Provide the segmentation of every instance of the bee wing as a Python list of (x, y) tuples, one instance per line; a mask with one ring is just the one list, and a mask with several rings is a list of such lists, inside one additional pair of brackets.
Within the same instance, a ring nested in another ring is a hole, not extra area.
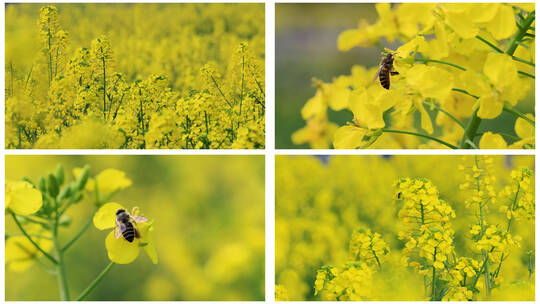
[(378, 78), (383, 67), (383, 64), (381, 63), (378, 70), (375, 75), (372, 81), (373, 82), (375, 82), (377, 78)]
[(117, 240), (121, 235), (122, 233), (120, 227), (117, 225), (114, 230), (114, 235)]
[(131, 216), (131, 217), (135, 223), (146, 222), (149, 220), (143, 216)]

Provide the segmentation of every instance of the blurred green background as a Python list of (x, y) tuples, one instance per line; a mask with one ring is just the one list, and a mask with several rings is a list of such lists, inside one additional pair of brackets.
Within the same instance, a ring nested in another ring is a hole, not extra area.
[[(370, 24), (375, 22), (378, 17), (374, 4), (364, 3), (360, 4), (328, 3), (313, 4), (305, 3), (278, 3), (276, 7), (275, 62), (275, 88), (276, 110), (275, 117), (276, 125), (275, 136), (276, 148), (283, 149), (294, 149), (309, 148), (308, 144), (300, 145), (294, 145), (291, 140), (291, 134), (305, 125), (300, 113), (301, 109), (307, 100), (316, 94), (311, 79), (315, 77), (325, 82), (331, 82), (332, 78), (344, 74), (350, 74), (351, 67), (355, 64), (371, 67), (380, 64), (380, 50), (375, 47), (371, 48), (360, 48), (356, 47), (347, 52), (340, 52), (337, 48), (337, 38), (342, 31), (357, 27), (360, 20), (365, 18)], [(514, 135), (513, 129), (515, 117), (504, 112), (495, 120), (484, 120), (479, 131), (503, 132)], [(328, 113), (330, 121), (343, 125), (353, 118), (352, 113), (345, 111), (335, 112), (330, 110)], [(517, 108), (522, 111), (529, 112), (534, 100), (534, 88), (527, 98), (527, 102), (520, 102)], [(389, 43), (384, 40), (381, 46), (394, 49), (400, 46), (400, 42)]]
[[(133, 263), (125, 265), (115, 265), (86, 300), (257, 300), (264, 301), (264, 258), (265, 254), (264, 223), (264, 156), (5, 156), (6, 179), (15, 180), (27, 177), (34, 181), (40, 176), (54, 170), (59, 162), (65, 167), (67, 183), (73, 179), (72, 169), (90, 164), (92, 177), (108, 167), (126, 172), (126, 176), (133, 181), (132, 186), (119, 192), (112, 200), (123, 205), (129, 210), (134, 206), (138, 206), (144, 215), (154, 222), (153, 236), (160, 263), (154, 266), (143, 251)], [(109, 231), (100, 231), (92, 225), (82, 237), (66, 253), (66, 270), (71, 297), (79, 295), (109, 263), (105, 246), (105, 238)], [(59, 299), (56, 278), (46, 272), (39, 263), (34, 263), (26, 272), (5, 272), (5, 297), (7, 301), (44, 300), (55, 300)], [(72, 225), (59, 231), (60, 239), (64, 244), (78, 232), (91, 214), (93, 201), (86, 198), (66, 212), (73, 218)], [(6, 234), (20, 234), (12, 219), (6, 222)]]

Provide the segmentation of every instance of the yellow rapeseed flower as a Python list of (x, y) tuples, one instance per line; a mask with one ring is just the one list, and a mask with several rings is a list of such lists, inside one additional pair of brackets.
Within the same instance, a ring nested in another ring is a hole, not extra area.
[[(158, 261), (157, 253), (150, 232), (153, 230), (152, 223), (144, 222), (134, 224), (140, 234), (140, 238), (135, 238), (133, 242), (129, 242), (122, 237), (116, 238), (113, 230), (108, 234), (105, 241), (109, 259), (113, 262), (119, 264), (128, 264), (132, 262), (137, 258), (140, 248), (143, 247), (145, 251), (155, 265)], [(100, 230), (110, 229), (116, 227), (116, 212), (120, 209), (126, 210), (123, 206), (117, 203), (112, 202), (102, 205), (94, 216), (93, 220), (94, 226)]]
[(42, 204), (42, 196), (41, 192), (33, 187), (30, 183), (23, 181), (11, 181), (7, 180), (5, 186), (5, 209), (8, 209), (17, 214), (26, 216), (37, 212), (41, 208)]
[[(98, 184), (98, 190), (101, 192), (111, 193), (115, 191), (124, 189), (132, 185), (132, 181), (127, 178), (125, 172), (115, 169), (110, 168), (104, 170), (97, 175), (95, 179), (89, 179), (85, 187), (85, 189), (91, 192), (95, 190), (95, 185)], [(82, 168), (75, 168), (72, 172), (77, 179), (82, 172)]]
[[(30, 241), (27, 237), (20, 235), (7, 238), (5, 245), (5, 260), (6, 268), (11, 271), (21, 272), (26, 270), (34, 263), (36, 258), (40, 257), (42, 254)], [(42, 225), (30, 223), (24, 226), (28, 234), (32, 236), (32, 240), (45, 251), (48, 252), (53, 249), (53, 242), (49, 239), (52, 235), (49, 231), (44, 230)]]

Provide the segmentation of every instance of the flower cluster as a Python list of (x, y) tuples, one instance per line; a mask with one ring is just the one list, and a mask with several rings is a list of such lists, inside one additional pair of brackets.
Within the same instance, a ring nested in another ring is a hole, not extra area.
[(371, 284), (371, 280), (373, 269), (364, 263), (358, 262), (344, 264), (344, 267), (324, 267), (320, 270), (317, 271), (317, 277), (315, 283), (315, 296), (319, 293), (327, 300), (359, 301), (368, 299), (370, 295)]
[[(12, 218), (22, 235), (13, 235), (6, 234), (6, 266), (9, 270), (22, 272), (28, 269), (34, 262), (38, 262), (48, 269), (43, 257), (56, 268), (52, 273), (58, 277), (60, 296), (62, 300), (70, 300), (64, 257), (68, 249), (76, 242), (89, 226), (90, 221), (71, 240), (64, 244), (60, 244), (59, 237), (60, 229), (70, 227), (73, 219), (66, 212), (73, 206), (79, 203), (87, 196), (94, 199), (93, 206), (100, 209), (89, 216), (98, 229), (112, 228), (116, 226), (116, 212), (120, 209), (125, 209), (120, 204), (108, 202), (118, 191), (131, 185), (131, 180), (125, 177), (125, 173), (114, 169), (106, 169), (95, 177), (90, 177), (90, 166), (74, 169), (74, 179), (69, 183), (65, 177), (63, 167), (59, 164), (57, 169), (39, 178), (36, 184), (28, 179), (18, 181), (6, 181), (5, 190), (6, 203), (5, 207), (6, 211)], [(126, 264), (134, 261), (141, 246), (147, 252), (153, 263), (157, 264), (157, 254), (151, 236), (152, 222), (137, 223), (137, 233), (139, 237), (133, 242), (117, 237), (112, 231), (106, 239), (105, 243), (111, 264)], [(87, 294), (83, 293), (78, 299), (82, 299)], [(132, 212), (136, 217), (139, 212)]]
[[(470, 300), (531, 299), (534, 295), (534, 186), (534, 158), (517, 156), (510, 157), (458, 156), (332, 156), (327, 158), (282, 156), (276, 159), (276, 279), (280, 291), (286, 291), (288, 300)], [(479, 205), (475, 197), (482, 197), (484, 225), (480, 221)], [(515, 209), (510, 220), (506, 209), (502, 211), (502, 206), (524, 206)], [(480, 179), (482, 194), (475, 190), (475, 176)], [(463, 171), (471, 177), (470, 187), (458, 187), (467, 182)], [(487, 185), (494, 187), (495, 199), (486, 192)], [(463, 169), (457, 168), (461, 161)]]
[[(68, 5), (60, 8), (78, 23), (63, 24), (71, 31), (71, 40), (59, 24), (59, 10), (54, 6), (42, 6), (39, 22), (41, 37), (41, 52), (39, 56), (29, 55), (21, 59), (19, 54), (8, 55), (11, 69), (5, 69), (9, 80), (6, 104), (6, 146), (10, 148), (49, 148), (166, 149), (264, 149), (265, 127), (264, 35), (264, 9), (262, 5), (240, 4), (236, 5), (220, 4), (205, 6), (197, 4), (186, 6), (170, 5), (170, 9), (164, 10), (157, 4), (136, 4), (123, 8), (121, 14), (111, 6), (94, 9), (92, 5), (85, 5), (81, 11)], [(135, 25), (139, 29), (127, 36), (121, 24), (131, 24), (133, 14), (139, 14), (146, 10), (143, 23)], [(111, 16), (116, 22), (113, 27), (86, 26), (87, 20)], [(16, 45), (21, 36), (28, 36), (31, 31), (23, 28), (7, 35), (7, 45)], [(31, 14), (27, 7), (10, 6), (7, 12), (8, 24), (18, 14)], [(22, 64), (32, 58), (31, 68), (27, 69)], [(88, 35), (98, 38), (89, 41)]]
[(493, 172), (493, 158), (486, 156), (479, 156), (474, 158), (474, 162), (470, 164), (465, 163), (459, 166), (459, 170), (464, 171), (464, 181), (460, 186), (460, 190), (467, 191), (469, 195), (465, 202), (466, 208), (479, 208), (486, 211), (489, 203), (494, 203), (497, 195), (494, 186), (496, 179)]
[(499, 208), (499, 211), (506, 215), (508, 220), (517, 219), (515, 220), (526, 219), (534, 219), (535, 215), (534, 187), (531, 187), (531, 180), (533, 173), (529, 168), (522, 168), (521, 169), (511, 171), (511, 177), (514, 185), (508, 185), (498, 194), (502, 199), (506, 199), (509, 203), (508, 205), (504, 205)]
[[(362, 20), (357, 28), (344, 31), (337, 40), (338, 48), (343, 52), (355, 47), (378, 47), (382, 50), (383, 39), (391, 43), (398, 40), (402, 44), (395, 50), (384, 49), (385, 53), (392, 57), (393, 62), (381, 72), (388, 73), (391, 80), (390, 88), (386, 89), (378, 83), (371, 81), (377, 72), (377, 67), (370, 68), (354, 65), (350, 74), (336, 77), (329, 83), (315, 81), (316, 95), (307, 101), (302, 110), (302, 117), (306, 122), (306, 126), (292, 135), (293, 143), (309, 143), (312, 148), (333, 147), (337, 149), (380, 148), (534, 148), (534, 104), (526, 101), (534, 85), (534, 4), (428, 4), (408, 3), (392, 5), (388, 3), (375, 4), (379, 18), (375, 24), (369, 24)], [(482, 133), (477, 132), (482, 121), (500, 118), (503, 111), (515, 116), (514, 135), (489, 130)], [(354, 116), (352, 122), (338, 127), (328, 119), (328, 110), (336, 111), (349, 110)], [(528, 113), (521, 113), (517, 108), (526, 108)]]
[(431, 290), (430, 296), (432, 300), (440, 299), (442, 295), (437, 288), (447, 273), (447, 267), (449, 263), (449, 258), (456, 256), (453, 242), (454, 232), (450, 224), (450, 220), (456, 217), (455, 212), (449, 204), (439, 198), (439, 191), (430, 181), (423, 178), (410, 179), (405, 178), (400, 180), (395, 184), (396, 192), (395, 198), (403, 201), (403, 205), (399, 213), (399, 217), (405, 225), (404, 230), (400, 232), (399, 237), (407, 241), (403, 251), (408, 260), (408, 265), (413, 267), (425, 277), (425, 281), (430, 280)]
[(362, 261), (367, 264), (376, 265), (381, 268), (381, 259), (390, 252), (388, 246), (379, 233), (372, 233), (371, 230), (361, 230), (363, 229), (353, 232), (349, 245), (349, 255), (351, 260), (356, 261)]

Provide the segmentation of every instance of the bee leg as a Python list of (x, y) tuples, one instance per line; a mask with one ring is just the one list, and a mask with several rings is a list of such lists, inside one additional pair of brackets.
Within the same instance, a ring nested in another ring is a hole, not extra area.
[(140, 238), (140, 234), (138, 230), (139, 229), (134, 228), (135, 233), (135, 237), (138, 238)]
[(397, 75), (400, 74), (396, 71), (391, 71), (390, 74), (393, 75)]

